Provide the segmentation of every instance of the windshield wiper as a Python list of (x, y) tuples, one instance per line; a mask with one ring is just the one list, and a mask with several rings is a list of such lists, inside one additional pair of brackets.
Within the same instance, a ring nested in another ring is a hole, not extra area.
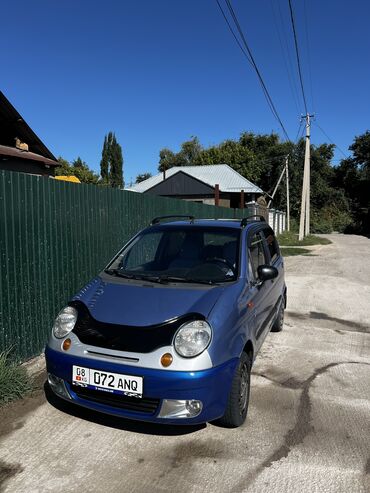
[(149, 281), (161, 283), (162, 281), (161, 277), (142, 274), (133, 274), (125, 272), (119, 269), (107, 269), (103, 272), (105, 272), (111, 275), (114, 275), (128, 279), (141, 280), (147, 280)]
[(211, 285), (215, 285), (219, 283), (217, 283), (211, 280), (204, 280), (188, 278), (183, 277), (169, 276), (164, 276), (160, 278), (162, 282), (176, 282), (193, 283)]
[(136, 274), (126, 273), (119, 269), (106, 269), (104, 272), (108, 274), (129, 279), (142, 280), (163, 284), (171, 282), (177, 282), (190, 283), (210, 285), (219, 285), (219, 283), (211, 280), (204, 280), (184, 277), (170, 276), (157, 276), (141, 274)]
[(123, 272), (119, 269), (105, 269), (104, 272), (110, 275), (113, 275), (129, 279), (136, 279), (136, 277), (134, 275)]

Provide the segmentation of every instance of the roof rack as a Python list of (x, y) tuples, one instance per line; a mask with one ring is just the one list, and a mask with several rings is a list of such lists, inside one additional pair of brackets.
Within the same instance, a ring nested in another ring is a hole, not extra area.
[(245, 227), (251, 219), (252, 220), (257, 220), (254, 218), (258, 218), (260, 222), (266, 222), (265, 217), (261, 215), (251, 215), (246, 217), (241, 220), (240, 225), (241, 227)]
[(195, 217), (191, 215), (165, 215), (167, 216), (162, 216), (156, 217), (150, 222), (150, 226), (151, 225), (159, 224), (163, 219), (178, 218), (189, 219), (191, 223), (193, 223), (195, 219)]

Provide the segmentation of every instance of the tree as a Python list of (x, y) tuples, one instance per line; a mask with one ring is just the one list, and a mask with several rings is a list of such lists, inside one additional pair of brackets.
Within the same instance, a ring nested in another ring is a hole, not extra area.
[[(255, 134), (251, 132), (243, 132), (238, 139), (229, 139), (204, 149), (196, 137), (182, 144), (178, 154), (167, 148), (160, 150), (159, 170), (168, 169), (173, 166), (227, 164), (243, 176), (257, 185), (266, 192), (271, 194), (285, 165), (286, 158), (289, 154), (291, 214), (298, 219), (300, 213), (305, 145), (304, 138), (296, 144), (289, 142), (281, 142), (278, 134)], [(335, 179), (336, 175), (331, 164), (333, 156), (333, 145), (323, 144), (319, 146), (311, 146), (311, 204), (314, 228), (319, 232), (329, 231), (333, 229), (342, 230), (351, 223), (351, 217), (349, 211), (349, 202), (342, 188), (336, 189)], [(282, 209), (286, 208), (286, 189), (283, 181), (273, 200), (272, 207)], [(363, 162), (366, 155), (367, 138), (363, 146), (356, 146)]]
[(137, 175), (135, 183), (139, 183), (148, 179), (153, 176), (152, 175), (150, 172), (145, 172), (147, 173), (144, 173)]
[(99, 180), (99, 176), (93, 172), (83, 160), (78, 156), (71, 164), (60, 156), (57, 161), (61, 164), (56, 170), (55, 174), (58, 176), (76, 176), (82, 183), (93, 184), (97, 184)]
[(348, 230), (351, 232), (370, 235), (370, 199), (369, 195), (370, 183), (370, 131), (366, 131), (364, 134), (355, 137), (353, 143), (349, 148), (353, 153), (353, 157), (342, 160), (339, 166), (335, 169), (336, 181), (336, 185), (344, 190), (347, 199), (350, 205), (350, 210), (353, 217), (353, 223)]
[(115, 188), (121, 188), (124, 186), (123, 177), (123, 162), (122, 149), (119, 143), (117, 141), (114, 132), (110, 132), (105, 136), (102, 151), (102, 158), (100, 163), (102, 183), (104, 185), (109, 185)]
[(111, 131), (108, 135), (104, 137), (104, 140), (102, 154), (102, 158), (100, 164), (102, 181), (105, 183), (109, 183), (109, 163), (110, 159), (109, 152), (110, 145), (108, 139), (112, 138), (111, 137)]
[(110, 184), (113, 188), (123, 188), (124, 184), (123, 179), (123, 163), (122, 148), (118, 143), (114, 134), (113, 133), (113, 137), (111, 149), (111, 158), (109, 178)]

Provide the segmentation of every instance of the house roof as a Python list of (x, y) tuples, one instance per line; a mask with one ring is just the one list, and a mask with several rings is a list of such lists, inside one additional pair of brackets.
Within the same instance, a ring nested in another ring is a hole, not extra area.
[[(247, 193), (263, 193), (263, 191), (257, 186), (242, 176), (227, 164), (221, 164), (217, 165), (206, 165), (173, 167), (166, 171), (166, 179), (180, 172), (185, 173), (209, 185), (214, 188), (217, 183), (221, 192), (239, 192), (242, 190)], [(130, 187), (127, 187), (126, 190), (142, 193), (146, 192), (156, 185), (163, 181), (163, 174), (161, 173)]]
[(25, 153), (29, 155), (32, 153), (36, 154), (53, 161), (57, 161), (56, 157), (51, 152), (29, 126), (1, 91), (0, 92), (0, 143), (2, 146), (15, 147), (15, 138), (18, 137), (23, 142), (28, 144), (30, 153)]
[(23, 150), (17, 148), (0, 145), (0, 157), (4, 158), (15, 157), (19, 159), (23, 159), (28, 160), (41, 162), (43, 164), (51, 166), (59, 166), (59, 162), (55, 160), (50, 159), (42, 155), (36, 154), (36, 153)]

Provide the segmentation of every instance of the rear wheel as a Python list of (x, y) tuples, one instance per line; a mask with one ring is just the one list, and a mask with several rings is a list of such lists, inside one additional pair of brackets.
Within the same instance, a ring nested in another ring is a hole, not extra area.
[(279, 332), (283, 330), (284, 320), (285, 301), (284, 297), (283, 297), (277, 316), (271, 328), (272, 333), (273, 332)]
[(230, 428), (240, 427), (244, 422), (246, 418), (248, 409), (250, 390), (250, 377), (252, 362), (249, 356), (243, 351), (238, 366), (234, 375), (226, 409), (224, 416), (218, 420), (218, 424)]

